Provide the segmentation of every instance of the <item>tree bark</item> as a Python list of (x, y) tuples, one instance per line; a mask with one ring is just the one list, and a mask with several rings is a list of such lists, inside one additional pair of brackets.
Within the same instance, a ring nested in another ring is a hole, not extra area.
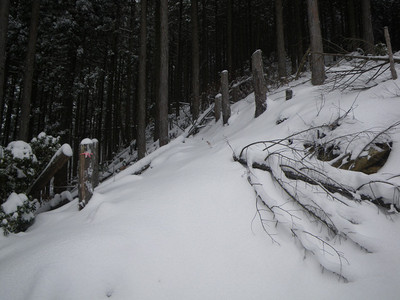
[(308, 8), (309, 32), (310, 32), (311, 64), (312, 77), (311, 81), (313, 85), (320, 85), (324, 83), (325, 77), (325, 73), (324, 60), (323, 55), (319, 54), (323, 52), (323, 48), (321, 31), (320, 24), (318, 6), (318, 0), (307, 0)]
[(9, 0), (2, 0), (0, 4), (0, 122), (2, 122), (3, 118), (4, 97), (5, 89), (5, 73), (6, 51), (6, 46), (8, 26), (9, 10)]
[[(356, 18), (355, 13), (354, 0), (347, 0), (346, 3), (347, 12), (348, 34), (351, 39), (355, 39), (357, 36), (356, 31), (357, 33), (356, 26)], [(355, 49), (355, 45), (354, 41), (351, 41), (349, 47), (350, 47), (349, 50), (352, 51)]]
[(258, 50), (253, 53), (252, 58), (252, 67), (253, 81), (255, 100), (255, 119), (265, 111), (267, 107), (266, 100), (266, 86), (264, 78), (263, 69), (262, 54), (261, 50)]
[(199, 49), (198, 18), (198, 5), (197, 0), (191, 0), (192, 37), (192, 92), (193, 96), (192, 107), (192, 118), (194, 121), (198, 118), (200, 110), (200, 95), (199, 88), (200, 90), (199, 77)]
[(232, 16), (233, 4), (233, 0), (228, 0), (227, 7), (227, 65), (228, 71), (231, 75), (232, 77), (233, 65), (233, 57), (232, 59), (233, 53), (233, 47), (232, 28)]
[[(133, 56), (135, 52), (134, 45), (134, 34), (129, 34), (128, 39), (128, 46), (129, 52), (127, 62), (127, 82), (126, 99), (125, 122), (125, 134), (127, 143), (130, 144), (133, 137), (137, 137), (134, 133), (133, 125), (134, 123), (132, 119), (136, 119), (132, 116), (133, 98), (134, 100), (133, 93), (134, 81), (132, 76), (134, 72), (133, 67)], [(131, 10), (130, 15), (130, 22), (129, 26), (131, 31), (134, 32), (135, 22), (135, 11), (136, 7), (135, 5), (136, 1), (132, 1), (130, 9)]]
[(374, 38), (372, 25), (371, 16), (371, 5), (370, 0), (361, 0), (362, 21), (363, 27), (363, 38), (365, 43), (364, 48), (365, 53), (368, 54), (374, 54)]
[(19, 139), (24, 141), (28, 141), (29, 135), (30, 108), (31, 102), (33, 79), (34, 67), (37, 37), (38, 33), (39, 14), (40, 4), (40, 0), (33, 0), (32, 4), (31, 19), (29, 37), (26, 58), (24, 76), (23, 92), (23, 96), (21, 108), (21, 119), (19, 133)]
[(138, 159), (144, 158), (146, 151), (146, 139), (145, 135), (146, 123), (146, 56), (147, 48), (146, 44), (147, 28), (147, 0), (141, 0), (141, 18), (140, 25), (141, 23), (140, 36), (140, 44), (139, 63), (138, 86), (138, 103), (137, 116), (138, 124), (137, 139), (137, 143)]
[(278, 73), (280, 78), (286, 77), (286, 58), (284, 40), (283, 16), (282, 0), (275, 0), (275, 4), (276, 26), (277, 46), (278, 68)]
[(169, 68), (168, 61), (169, 57), (168, 46), (168, 0), (160, 0), (160, 71), (159, 76), (160, 80), (159, 93), (159, 114), (160, 118), (159, 123), (159, 142), (160, 146), (166, 145), (169, 141), (168, 132), (168, 66)]
[(231, 115), (230, 103), (229, 98), (229, 78), (228, 80), (229, 75), (227, 70), (223, 70), (221, 74), (221, 81), (222, 101), (222, 105), (223, 125), (228, 124), (228, 121)]

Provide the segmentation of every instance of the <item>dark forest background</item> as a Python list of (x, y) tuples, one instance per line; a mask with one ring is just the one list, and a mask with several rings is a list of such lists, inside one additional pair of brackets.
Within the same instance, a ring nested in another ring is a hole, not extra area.
[[(138, 120), (138, 85), (141, 19), (141, 1), (77, 0), (41, 0), (38, 14), (37, 35), (34, 52), (34, 62), (29, 121), (26, 141), (43, 131), (50, 135), (61, 136), (61, 141), (72, 145), (75, 150), (83, 138), (90, 137), (99, 139), (102, 162), (111, 159), (118, 150), (129, 145), (136, 139)], [(250, 73), (250, 55), (257, 49), (261, 49), (264, 56), (267, 76), (277, 76), (277, 38), (276, 5), (282, 4), (284, 41), (286, 59), (287, 77), (296, 72), (300, 62), (309, 47), (309, 40), (307, 16), (307, 1), (301, 0), (268, 1), (264, 0), (197, 0), (197, 14), (193, 14), (192, 0), (168, 1), (168, 106), (171, 119), (183, 103), (193, 104), (193, 90), (192, 77), (197, 75), (192, 66), (193, 18), (197, 16), (199, 96), (203, 107), (208, 106), (219, 89), (220, 72), (225, 69), (229, 70), (231, 81)], [(29, 40), (32, 23), (34, 1), (24, 0), (10, 0), (6, 36), (4, 74), (0, 111), (1, 128), (0, 143), (4, 146), (20, 137), (21, 109), (24, 96), (23, 90)], [(350, 52), (363, 47), (363, 26), (362, 3), (366, 0), (319, 0), (320, 15), (324, 52)], [(158, 102), (160, 58), (160, 0), (147, 0), (145, 96), (146, 125), (156, 129), (159, 123)], [(400, 1), (390, 0), (370, 0), (374, 44), (384, 43), (383, 26), (389, 27), (394, 50), (400, 49)], [(158, 130), (153, 130), (156, 140)]]

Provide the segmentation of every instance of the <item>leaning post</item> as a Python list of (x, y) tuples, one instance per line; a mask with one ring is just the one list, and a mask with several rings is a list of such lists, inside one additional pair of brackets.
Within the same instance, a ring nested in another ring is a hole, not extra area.
[(384, 28), (384, 34), (388, 51), (390, 65), (390, 69), (393, 81), (394, 80), (396, 80), (398, 78), (397, 73), (395, 69), (394, 62), (393, 54), (392, 50), (390, 37), (388, 28), (386, 25)]
[(229, 71), (225, 70), (221, 72), (221, 82), (222, 102), (222, 107), (223, 125), (228, 124), (228, 119), (229, 119), (231, 115), (231, 111), (229, 97), (229, 87), (228, 72)]
[(93, 177), (95, 168), (94, 145), (93, 140), (86, 138), (81, 141), (79, 149), (80, 149), (79, 156), (79, 168), (78, 172), (79, 182), (78, 192), (79, 198), (79, 208), (80, 210), (84, 208), (92, 197), (94, 188), (93, 181)]

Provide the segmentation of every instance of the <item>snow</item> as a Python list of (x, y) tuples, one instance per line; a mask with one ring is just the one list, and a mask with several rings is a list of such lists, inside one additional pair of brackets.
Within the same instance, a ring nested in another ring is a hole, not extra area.
[(71, 146), (68, 144), (64, 144), (61, 146), (61, 150), (64, 155), (70, 157), (72, 157), (73, 153)]
[[(362, 91), (329, 92), (326, 86), (313, 87), (305, 77), (290, 84), (295, 96), (289, 101), (285, 101), (285, 86), (268, 94), (266, 112), (254, 120), (254, 96), (250, 95), (232, 106), (232, 115), (227, 126), (212, 121), (196, 135), (187, 138), (185, 133), (99, 185), (87, 206), (79, 212), (77, 198), (56, 210), (39, 214), (34, 225), (25, 232), (0, 238), (0, 290), (3, 299), (293, 299), (398, 299), (398, 283), (400, 271), (400, 216), (393, 207), (388, 212), (366, 201), (359, 203), (344, 199), (345, 204), (339, 205), (324, 195), (300, 189), (327, 211), (339, 229), (349, 237), (331, 236), (294, 206), (265, 172), (256, 169), (251, 175), (241, 164), (233, 161), (233, 151), (237, 156), (243, 147), (253, 142), (280, 139), (307, 128), (331, 123), (346, 112), (350, 111), (335, 131), (326, 131), (326, 140), (362, 131), (379, 132), (400, 119), (400, 97), (394, 94), (400, 85), (400, 80), (383, 82), (373, 88)], [(332, 180), (342, 180), (350, 186), (358, 186), (385, 175), (388, 179), (398, 174), (400, 133), (397, 127), (387, 133), (394, 144), (387, 164), (377, 174), (368, 175), (326, 167), (326, 172)], [(264, 231), (257, 215), (255, 191), (293, 213), (293, 221), (287, 221), (284, 214), (276, 213), (276, 219), (267, 213), (263, 216), (270, 221), (269, 231), (275, 242)], [(250, 162), (265, 158), (265, 145), (255, 145), (244, 152)], [(342, 141), (349, 151), (358, 151), (361, 141), (370, 141), (373, 135)], [(334, 248), (317, 243), (310, 233), (323, 235)], [(140, 175), (132, 175), (149, 164), (149, 168)], [(277, 167), (279, 161), (272, 156), (270, 164)], [(300, 139), (315, 139), (311, 132)], [(255, 181), (252, 187), (248, 181), (249, 175)], [(341, 274), (347, 281), (341, 279), (331, 271)], [(391, 181), (398, 183), (399, 177), (394, 177)], [(389, 191), (381, 187), (383, 195)], [(275, 121), (286, 119), (279, 124)]]
[(93, 140), (88, 138), (86, 138), (82, 140), (80, 144), (82, 145), (93, 144)]
[(28, 200), (27, 196), (26, 195), (21, 193), (19, 194), (17, 194), (13, 192), (1, 206), (1, 207), (6, 214), (11, 214), (17, 211), (18, 207), (23, 205), (24, 201)]
[(33, 154), (31, 147), (29, 144), (23, 141), (13, 141), (8, 144), (7, 149), (10, 150), (14, 158), (25, 159), (31, 159), (36, 160), (36, 158)]

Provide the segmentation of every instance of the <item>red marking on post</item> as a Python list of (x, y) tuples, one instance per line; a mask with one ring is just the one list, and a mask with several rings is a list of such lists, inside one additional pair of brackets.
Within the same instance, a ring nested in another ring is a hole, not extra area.
[(88, 152), (84, 152), (79, 155), (84, 155), (86, 159), (87, 158), (89, 158), (87, 157), (91, 158), (93, 154), (94, 153)]

